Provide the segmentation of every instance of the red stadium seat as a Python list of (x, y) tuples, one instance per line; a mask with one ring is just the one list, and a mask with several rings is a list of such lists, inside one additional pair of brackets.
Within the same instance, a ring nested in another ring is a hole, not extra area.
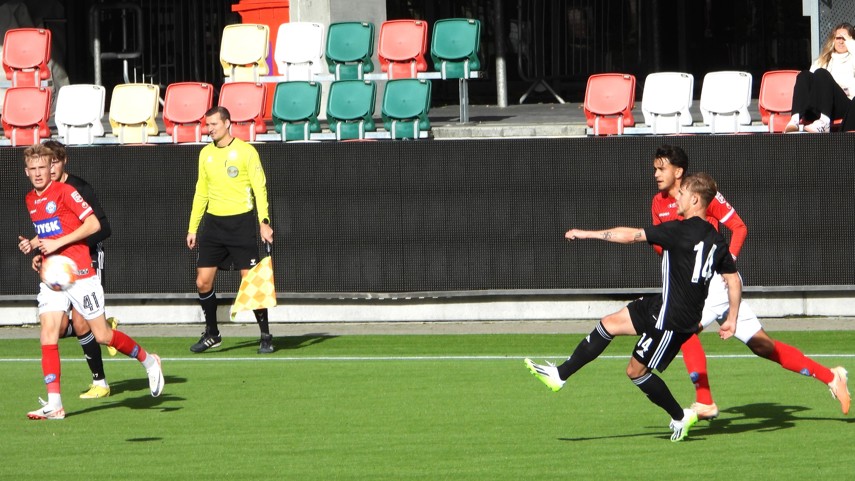
[(761, 81), (758, 103), (759, 110), (763, 124), (769, 126), (769, 133), (783, 132), (792, 115), (792, 103), (793, 93), (796, 77), (800, 73), (796, 70), (778, 70), (765, 72)]
[(587, 120), (587, 126), (592, 127), (595, 135), (623, 134), (623, 127), (630, 127), (636, 125), (631, 111), (634, 107), (636, 78), (632, 75), (617, 73), (593, 74), (588, 79), (583, 107)]
[(42, 80), (50, 79), (50, 70), (47, 65), (50, 58), (51, 44), (51, 30), (35, 28), (9, 29), (5, 34), (2, 52), (2, 63), (7, 79), (11, 80), (12, 86), (17, 87), (29, 86), (38, 87)]
[(43, 87), (13, 87), (6, 91), (1, 118), (5, 136), (10, 139), (13, 146), (24, 145), (31, 145), (39, 142), (43, 138), (51, 137), (47, 122), (50, 114), (51, 90)]
[(266, 90), (263, 84), (248, 82), (233, 82), (222, 85), (218, 105), (228, 109), (231, 117), (231, 135), (246, 141), (254, 141), (257, 133), (266, 133), (267, 127), (263, 118), (263, 112), (266, 101)]
[(167, 85), (163, 110), (163, 119), (166, 131), (172, 138), (174, 143), (195, 142), (201, 142), (205, 120), (205, 112), (211, 108), (213, 100), (213, 86), (207, 83), (191, 82), (183, 82)]
[(427, 63), (424, 57), (427, 49), (427, 22), (420, 20), (388, 20), (381, 25), (379, 36), (378, 57), (383, 72), (387, 72), (389, 79), (400, 78), (416, 78), (418, 73), (427, 71)]

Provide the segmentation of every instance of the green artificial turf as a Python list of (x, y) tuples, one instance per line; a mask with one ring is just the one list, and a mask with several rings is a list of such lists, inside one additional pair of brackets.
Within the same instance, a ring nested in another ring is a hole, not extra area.
[[(257, 339), (225, 339), (222, 348), (196, 356), (187, 351), (192, 338), (147, 338), (138, 340), (149, 350), (161, 354), (167, 382), (163, 396), (151, 399), (143, 369), (136, 361), (106, 357), (106, 370), (114, 394), (98, 401), (77, 399), (90, 377), (79, 348), (73, 340), (61, 341), (63, 398), (68, 417), (61, 421), (29, 421), (25, 412), (37, 408), (37, 396), (45, 396), (37, 340), (0, 340), (0, 370), (4, 395), (0, 404), (0, 480), (91, 480), (95, 479), (206, 480), (384, 480), (725, 479), (849, 479), (855, 471), (851, 445), (855, 415), (843, 416), (824, 385), (754, 356), (737, 340), (721, 341), (713, 334), (704, 334), (713, 392), (722, 413), (718, 421), (700, 423), (684, 443), (669, 442), (668, 415), (649, 402), (624, 374), (633, 339), (617, 339), (600, 358), (575, 375), (560, 393), (553, 393), (531, 376), (521, 362), (525, 356), (559, 361), (569, 354), (582, 335), (305, 336), (276, 338), (277, 352), (269, 356), (256, 355)], [(782, 332), (774, 336), (801, 348), (822, 364), (855, 367), (855, 332)], [(690, 405), (694, 392), (679, 358), (663, 376), (682, 405)]]

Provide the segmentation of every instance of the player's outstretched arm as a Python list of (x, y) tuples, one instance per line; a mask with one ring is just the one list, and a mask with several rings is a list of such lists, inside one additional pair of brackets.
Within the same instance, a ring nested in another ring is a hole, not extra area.
[(728, 339), (734, 335), (739, 312), (739, 307), (741, 303), (742, 286), (742, 282), (738, 273), (731, 273), (727, 274), (723, 273), (721, 275), (727, 287), (729, 303), (729, 308), (727, 318), (721, 325), (719, 332), (721, 339)]
[(565, 234), (565, 238), (569, 241), (583, 239), (595, 239), (624, 244), (629, 244), (646, 241), (646, 235), (643, 229), (631, 227), (615, 227), (610, 229), (595, 231), (591, 231), (576, 229), (571, 229)]

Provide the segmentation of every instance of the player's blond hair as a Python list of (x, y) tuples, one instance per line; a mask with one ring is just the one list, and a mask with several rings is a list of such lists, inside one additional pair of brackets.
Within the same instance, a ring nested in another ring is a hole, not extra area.
[(694, 194), (699, 195), (703, 202), (707, 205), (709, 205), (715, 197), (718, 191), (716, 182), (709, 174), (702, 172), (690, 174), (683, 178), (681, 185), (682, 188)]
[(52, 159), (56, 157), (55, 152), (48, 147), (42, 144), (35, 144), (28, 147), (24, 150), (24, 160), (25, 165), (30, 159), (36, 158), (47, 157), (48, 159)]

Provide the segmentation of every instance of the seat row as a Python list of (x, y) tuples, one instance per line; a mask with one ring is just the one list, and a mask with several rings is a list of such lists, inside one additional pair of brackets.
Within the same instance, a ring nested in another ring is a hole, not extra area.
[[(369, 22), (335, 22), (326, 27), (322, 24), (310, 22), (290, 22), (279, 25), (273, 52), (273, 59), (283, 80), (327, 80), (362, 79), (374, 70), (373, 56), (374, 52), (375, 25)], [(380, 26), (377, 55), (384, 79), (413, 78), (429, 69), (425, 58), (427, 51), (428, 23), (422, 20), (404, 20), (387, 20)], [(473, 19), (454, 18), (439, 20), (434, 24), (430, 53), (436, 69), (443, 78), (469, 78), (473, 71), (480, 70), (480, 21)], [(248, 81), (257, 82), (270, 73), (268, 64), (270, 39), (269, 26), (261, 24), (235, 24), (224, 27), (219, 58), (225, 75), (236, 81)], [(325, 76), (324, 67), (325, 63), (330, 74)]]
[[(387, 81), (383, 93), (381, 117), (385, 131), (371, 137), (368, 133), (377, 131), (374, 116), (377, 88), (375, 82), (364, 80), (341, 80), (330, 83), (326, 108), (330, 134), (323, 133), (318, 117), (321, 109), (322, 84), (314, 81), (289, 81), (276, 84), (272, 107), (274, 134), (270, 133), (263, 116), (267, 90), (261, 83), (245, 82), (226, 83), (221, 87), (218, 104), (231, 111), (231, 134), (247, 141), (272, 140), (302, 140), (386, 138), (398, 139), (427, 137), (430, 126), (428, 117), (431, 101), (431, 81), (422, 79), (396, 79)], [(64, 86), (59, 90), (54, 118), (58, 135), (69, 145), (107, 143), (202, 142), (204, 133), (205, 112), (212, 107), (215, 87), (207, 83), (183, 82), (171, 84), (166, 89), (162, 118), (168, 137), (161, 137), (157, 121), (160, 93), (159, 86), (152, 84), (119, 84), (113, 90), (109, 114), (113, 137), (106, 139), (102, 121), (105, 111), (105, 90), (103, 86), (82, 84)], [(5, 136), (15, 145), (29, 145), (51, 136), (48, 124), (52, 90), (42, 87), (15, 87), (7, 90), (1, 118)]]
[(762, 77), (759, 98), (759, 109), (762, 125), (753, 125), (749, 110), (752, 88), (751, 73), (739, 71), (721, 71), (708, 73), (704, 76), (699, 105), (703, 125), (696, 125), (691, 113), (693, 101), (694, 78), (691, 74), (679, 72), (661, 72), (647, 75), (643, 89), (641, 109), (646, 127), (637, 127), (632, 111), (635, 106), (636, 79), (633, 75), (617, 73), (596, 74), (589, 77), (585, 94), (584, 107), (589, 129), (588, 133), (594, 135), (633, 134), (718, 133), (756, 132), (783, 132), (791, 117), (793, 88), (798, 70), (778, 70), (766, 72)]

